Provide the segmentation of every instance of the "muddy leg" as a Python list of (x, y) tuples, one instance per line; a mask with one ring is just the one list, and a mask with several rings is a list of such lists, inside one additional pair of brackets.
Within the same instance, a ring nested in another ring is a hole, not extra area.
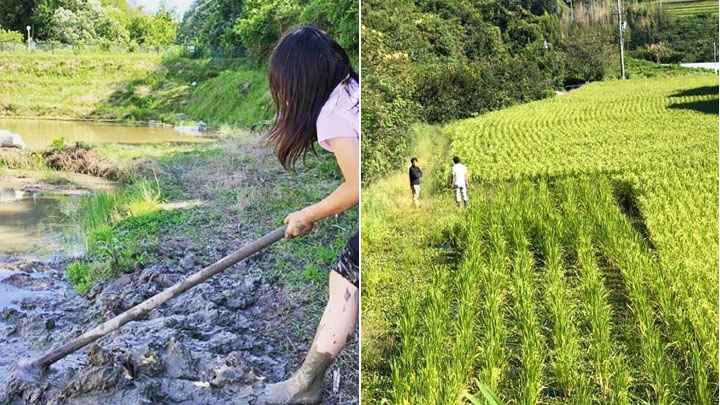
[(316, 333), (313, 343), (301, 367), (287, 380), (268, 386), (261, 398), (261, 403), (270, 404), (315, 404), (321, 402), (323, 391), (323, 378), (326, 371), (345, 346), (349, 335), (353, 332), (358, 314), (358, 289), (352, 284), (335, 271), (331, 271), (329, 279), (329, 299)]

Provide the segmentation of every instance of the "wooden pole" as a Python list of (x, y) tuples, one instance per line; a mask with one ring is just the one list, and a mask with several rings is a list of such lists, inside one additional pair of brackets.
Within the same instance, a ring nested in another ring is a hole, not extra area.
[(283, 226), (250, 243), (241, 249), (230, 254), (150, 298), (117, 316), (86, 332), (82, 335), (32, 361), (22, 361), (18, 364), (21, 370), (32, 375), (37, 373), (70, 354), (112, 332), (129, 322), (137, 319), (143, 316), (153, 309), (228, 268), (251, 255), (271, 245), (283, 237), (285, 232), (285, 227)]

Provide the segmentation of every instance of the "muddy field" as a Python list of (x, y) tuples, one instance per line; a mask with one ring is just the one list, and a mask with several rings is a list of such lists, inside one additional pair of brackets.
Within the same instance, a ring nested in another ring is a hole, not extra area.
[[(293, 276), (277, 272), (279, 264), (299, 272), (305, 265), (303, 255), (277, 245), (244, 261), (148, 314), (144, 319), (129, 323), (113, 333), (53, 365), (47, 377), (34, 385), (17, 378), (16, 365), (21, 358), (38, 356), (131, 307), (274, 228), (278, 216), (289, 209), (281, 204), (271, 206), (241, 206), (217, 193), (216, 187), (253, 189), (245, 194), (267, 199), (275, 188), (307, 187), (308, 181), (318, 182), (318, 171), (292, 176), (282, 173), (264, 149), (252, 142), (239, 145), (230, 153), (247, 157), (229, 162), (219, 155), (200, 153), (155, 163), (154, 172), (174, 186), (176, 201), (203, 200), (203, 204), (190, 214), (193, 225), (169, 233), (153, 251), (152, 260), (132, 272), (94, 285), (84, 297), (76, 294), (64, 279), (65, 260), (31, 261), (18, 255), (0, 257), (0, 336), (0, 404), (86, 404), (165, 403), (188, 404), (257, 404), (257, 396), (266, 384), (287, 378), (301, 363), (309, 347), (326, 299), (326, 272), (323, 281), (290, 286)], [(358, 404), (357, 333), (325, 377), (324, 404)], [(341, 218), (295, 246), (324, 244), (352, 231)], [(317, 192), (322, 195), (332, 185), (331, 181)]]

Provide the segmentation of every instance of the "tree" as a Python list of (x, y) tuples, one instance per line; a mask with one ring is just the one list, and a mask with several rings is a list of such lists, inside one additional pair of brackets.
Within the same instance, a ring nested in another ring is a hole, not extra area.
[(234, 30), (249, 53), (251, 57), (259, 60), (264, 59), (270, 54), (275, 43), (286, 29), (298, 23), (303, 8), (296, 3), (288, 0), (248, 0), (245, 4), (244, 14), (236, 21)]
[(90, 42), (97, 38), (92, 21), (84, 17), (83, 13), (76, 13), (72, 10), (59, 7), (53, 15), (49, 32), (52, 39), (60, 40), (61, 42), (74, 44)]
[(37, 6), (37, 0), (2, 0), (0, 3), (0, 25), (6, 29), (25, 33), (27, 25), (32, 25), (33, 21), (33, 14)]
[(172, 14), (168, 8), (163, 5), (157, 13), (153, 16), (142, 13), (137, 15), (132, 18), (128, 27), (130, 38), (139, 44), (144, 45), (167, 45), (173, 42), (176, 37), (178, 25), (174, 20)]
[(178, 31), (178, 41), (190, 43), (217, 48), (232, 49), (241, 44), (233, 28), (236, 20), (242, 13), (245, 8), (245, 2), (240, 0), (196, 0), (184, 15)]

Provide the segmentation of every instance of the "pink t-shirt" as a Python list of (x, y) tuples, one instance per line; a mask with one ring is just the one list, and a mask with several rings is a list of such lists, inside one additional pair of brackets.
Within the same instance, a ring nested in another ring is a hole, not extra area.
[(359, 139), (359, 86), (357, 82), (351, 79), (348, 83), (340, 83), (332, 92), (323, 106), (317, 119), (316, 124), (318, 142), (324, 149), (333, 152), (327, 140), (334, 138), (354, 138)]

